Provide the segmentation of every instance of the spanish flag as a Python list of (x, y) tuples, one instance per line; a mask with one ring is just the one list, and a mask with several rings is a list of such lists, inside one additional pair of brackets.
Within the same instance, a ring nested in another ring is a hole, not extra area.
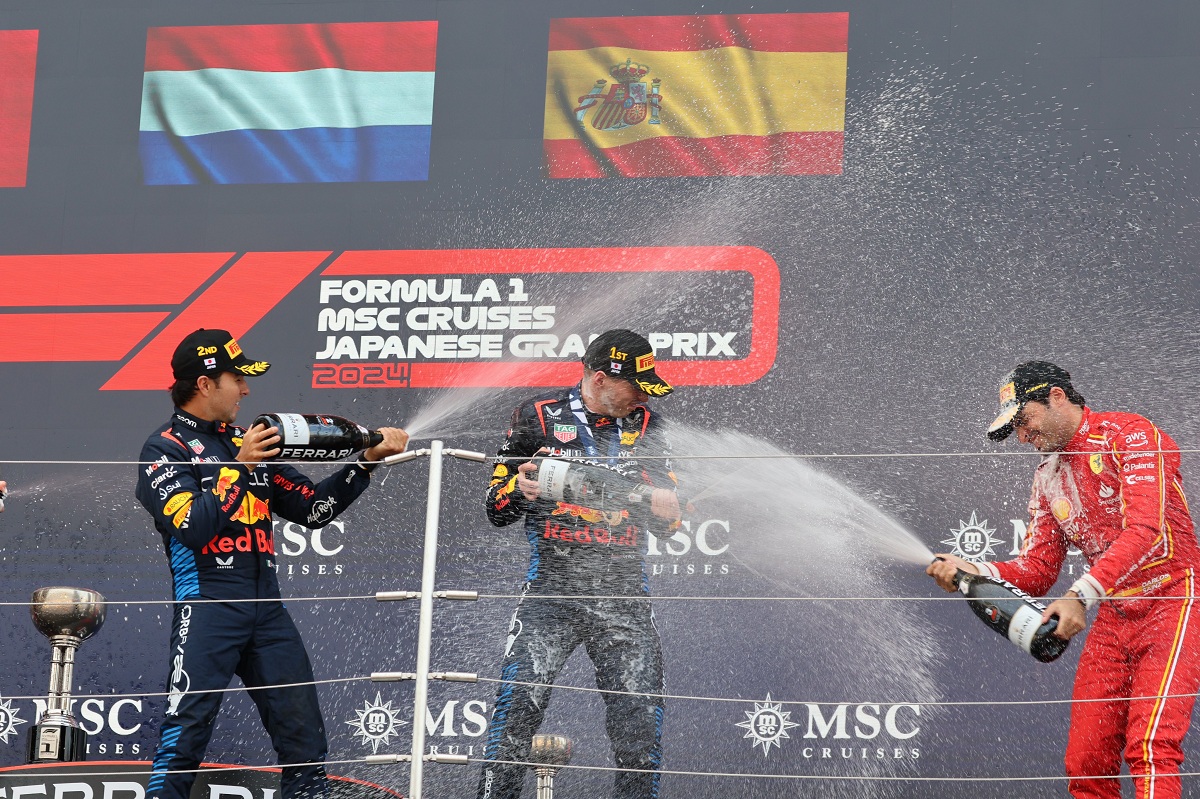
[(772, 14), (586, 18), (560, 18), (551, 21), (544, 132), (544, 154), (548, 177), (558, 178), (793, 175), (841, 173), (844, 130), (848, 25), (848, 13)]

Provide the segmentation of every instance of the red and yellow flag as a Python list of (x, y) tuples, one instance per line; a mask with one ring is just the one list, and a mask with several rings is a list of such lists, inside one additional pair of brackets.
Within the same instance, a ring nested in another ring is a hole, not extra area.
[(555, 178), (841, 174), (845, 109), (848, 13), (774, 14), (587, 18), (555, 19), (551, 22), (543, 151), (548, 175)]

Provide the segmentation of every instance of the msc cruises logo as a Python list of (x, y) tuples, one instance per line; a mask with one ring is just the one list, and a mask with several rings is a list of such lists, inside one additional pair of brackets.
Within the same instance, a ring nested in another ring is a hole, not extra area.
[(763, 703), (754, 702), (754, 711), (744, 711), (747, 720), (735, 724), (747, 730), (743, 738), (752, 740), (752, 747), (762, 746), (764, 757), (768, 756), (771, 745), (779, 748), (781, 739), (791, 737), (787, 730), (801, 725), (790, 721), (791, 711), (782, 711), (782, 703), (772, 703), (769, 692)]
[(977, 519), (977, 513), (973, 510), (968, 521), (960, 520), (958, 528), (950, 531), (951, 537), (940, 542), (952, 546), (951, 554), (973, 562), (985, 561), (995, 557), (996, 553), (994, 547), (1004, 542), (994, 536), (995, 528), (988, 527), (988, 521)]
[(356, 735), (361, 736), (363, 746), (371, 745), (373, 754), (377, 753), (380, 745), (388, 745), (391, 737), (399, 732), (399, 728), (406, 723), (399, 718), (399, 708), (393, 708), (390, 700), (386, 703), (382, 701), (381, 694), (377, 692), (375, 702), (365, 701), (362, 709), (355, 709), (357, 718), (344, 723), (354, 727)]
[(19, 717), (16, 709), (12, 707), (11, 700), (5, 700), (0, 695), (0, 740), (8, 745), (10, 736), (16, 735), (16, 725), (28, 723)]

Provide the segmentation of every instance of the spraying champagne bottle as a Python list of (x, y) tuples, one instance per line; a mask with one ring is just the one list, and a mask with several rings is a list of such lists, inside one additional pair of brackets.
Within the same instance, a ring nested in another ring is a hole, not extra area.
[(1058, 618), (1052, 618), (1044, 624), (1040, 621), (1046, 607), (1015, 586), (1003, 580), (966, 572), (960, 569), (956, 574), (953, 584), (968, 598), (971, 609), (984, 623), (1041, 662), (1050, 662), (1058, 658), (1070, 642), (1053, 634), (1058, 625)]
[(649, 509), (654, 488), (624, 475), (618, 471), (581, 463), (550, 458), (539, 458), (538, 463), (537, 478), (541, 497), (548, 500), (565, 502), (605, 511), (636, 509)]
[(383, 441), (382, 433), (368, 429), (343, 417), (323, 414), (268, 413), (259, 415), (250, 426), (260, 425), (278, 428), (280, 439), (278, 445), (281, 450), (277, 458), (284, 460), (313, 461), (333, 461), (342, 459), (357, 451), (369, 448)]

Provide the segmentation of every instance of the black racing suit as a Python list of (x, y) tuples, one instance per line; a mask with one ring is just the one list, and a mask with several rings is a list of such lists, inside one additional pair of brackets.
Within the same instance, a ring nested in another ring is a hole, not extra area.
[[(532, 554), (522, 599), (513, 615), (502, 667), (502, 679), (484, 747), (486, 760), (527, 761), (532, 737), (540, 727), (556, 675), (577, 646), (583, 645), (595, 668), (597, 688), (619, 693), (604, 693), (606, 724), (617, 768), (645, 770), (615, 773), (615, 796), (619, 799), (651, 799), (657, 796), (661, 751), (663, 671), (660, 641), (648, 600), (623, 598), (649, 596), (643, 558), (648, 512), (604, 511), (541, 499), (530, 503), (516, 487), (517, 466), (545, 447), (554, 455), (584, 458), (653, 487), (675, 489), (675, 480), (665, 456), (667, 452), (659, 416), (640, 405), (625, 419), (599, 416), (585, 410), (578, 386), (531, 399), (516, 409), (486, 496), (487, 515), (495, 526), (508, 525), (522, 518)], [(516, 799), (521, 792), (527, 767), (487, 763), (477, 788), (480, 799)], [(539, 595), (586, 598), (539, 599)], [(654, 521), (664, 529), (670, 524), (660, 519)]]
[[(141, 452), (136, 495), (161, 532), (173, 579), (175, 603), (169, 662), (170, 695), (146, 796), (152, 799), (188, 799), (196, 774), (180, 772), (199, 767), (209, 741), (223, 694), (235, 672), (248, 687), (313, 682), (313, 673), (302, 640), (281, 601), (257, 603), (195, 603), (195, 599), (279, 599), (272, 528), (272, 514), (309, 527), (325, 526), (350, 504), (370, 483), (366, 467), (351, 463), (316, 485), (291, 466), (266, 463), (250, 469), (234, 462), (244, 430), (226, 424), (201, 420), (177, 408), (171, 420), (150, 435)], [(321, 763), (328, 748), (314, 685), (250, 691), (281, 763)], [(283, 798), (325, 795), (327, 788), (323, 765), (282, 769)]]

